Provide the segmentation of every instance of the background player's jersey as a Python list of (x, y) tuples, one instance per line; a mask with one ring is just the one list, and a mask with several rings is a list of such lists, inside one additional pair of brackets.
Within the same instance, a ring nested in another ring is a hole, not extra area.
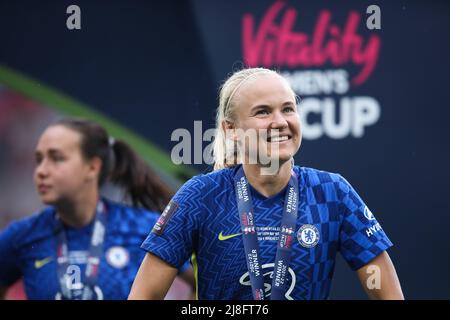
[[(143, 244), (143, 248), (158, 256), (173, 266), (178, 267), (193, 253), (194, 269), (197, 273), (198, 299), (253, 299), (240, 228), (233, 178), (238, 168), (221, 170), (192, 178), (178, 191)], [(339, 250), (352, 269), (356, 270), (368, 263), (392, 244), (370, 211), (347, 181), (340, 175), (303, 167), (295, 167), (299, 182), (299, 209), (296, 229), (294, 235), (285, 296), (288, 299), (324, 299), (328, 298), (335, 262), (336, 254)], [(278, 194), (268, 198), (263, 196), (250, 186), (254, 209), (266, 295), (270, 295), (272, 276), (286, 188)]]
[[(55, 224), (55, 209), (50, 207), (29, 218), (13, 223), (0, 234), (0, 286), (8, 286), (23, 276), (25, 289), (28, 299), (51, 299), (60, 298), (60, 286), (57, 275)], [(94, 291), (97, 299), (123, 299), (127, 298), (136, 274), (145, 253), (140, 247), (140, 245), (160, 215), (143, 210), (129, 207), (104, 199), (108, 212), (105, 238), (103, 247), (104, 253), (101, 258), (96, 286)], [(78, 229), (65, 227), (69, 250), (69, 264), (79, 266), (81, 281), (84, 281), (88, 250), (90, 245), (93, 223)], [(185, 271), (189, 265), (185, 263), (180, 271)]]

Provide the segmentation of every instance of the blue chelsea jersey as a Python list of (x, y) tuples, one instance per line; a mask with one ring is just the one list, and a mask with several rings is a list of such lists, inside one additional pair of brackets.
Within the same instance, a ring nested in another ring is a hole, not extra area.
[[(28, 299), (61, 299), (60, 285), (57, 274), (55, 223), (56, 213), (52, 206), (39, 213), (12, 224), (0, 233), (0, 286), (9, 286), (23, 276), (26, 294)], [(106, 232), (103, 247), (103, 253), (100, 259), (97, 282), (94, 288), (96, 299), (127, 299), (133, 281), (146, 252), (139, 247), (159, 217), (159, 214), (147, 211), (143, 209), (133, 208), (104, 199), (107, 210)], [(84, 278), (93, 226), (93, 222), (88, 225), (77, 229), (65, 226), (65, 231), (68, 243), (69, 255), (69, 266), (77, 265), (80, 271), (81, 282)], [(190, 266), (185, 262), (180, 268), (181, 273)]]
[[(251, 283), (246, 262), (233, 179), (239, 167), (231, 169), (225, 169), (192, 178), (178, 191), (141, 247), (177, 268), (192, 254), (194, 269), (197, 273), (198, 299), (252, 299)], [(340, 175), (314, 169), (295, 166), (294, 170), (298, 177), (299, 187), (299, 205), (296, 229), (292, 241), (291, 260), (287, 274), (286, 299), (328, 299), (336, 256), (339, 251), (354, 271), (368, 263), (392, 245), (382, 228), (369, 209), (348, 182)], [(253, 211), (258, 239), (262, 272), (264, 276), (265, 295), (269, 298), (286, 188), (278, 194), (268, 198), (260, 194), (249, 185), (253, 201)]]

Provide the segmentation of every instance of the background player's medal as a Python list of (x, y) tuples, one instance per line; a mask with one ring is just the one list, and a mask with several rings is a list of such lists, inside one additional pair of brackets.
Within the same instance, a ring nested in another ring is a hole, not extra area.
[(84, 290), (80, 289), (72, 289), (71, 292), (71, 296), (72, 300), (83, 300), (83, 299), (84, 293), (83, 295)]
[(85, 285), (82, 291), (81, 299), (84, 300), (93, 300), (94, 296), (94, 290), (89, 286)]

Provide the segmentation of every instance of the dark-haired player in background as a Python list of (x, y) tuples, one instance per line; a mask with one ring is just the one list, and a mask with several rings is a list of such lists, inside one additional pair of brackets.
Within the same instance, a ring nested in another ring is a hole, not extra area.
[[(31, 217), (13, 223), (0, 233), (0, 299), (11, 284), (23, 277), (27, 299), (126, 299), (139, 266), (145, 253), (139, 246), (158, 219), (159, 214), (170, 199), (172, 192), (124, 141), (110, 139), (103, 128), (90, 121), (74, 119), (64, 119), (48, 127), (41, 136), (36, 148), (36, 166), (34, 180), (42, 202), (50, 206)], [(108, 179), (126, 190), (135, 207), (126, 206), (109, 200), (100, 196), (99, 189)], [(178, 270), (182, 277), (193, 286), (193, 271), (187, 261)]]

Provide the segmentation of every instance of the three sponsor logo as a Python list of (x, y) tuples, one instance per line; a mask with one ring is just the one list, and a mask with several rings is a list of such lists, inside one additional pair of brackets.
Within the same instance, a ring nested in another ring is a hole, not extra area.
[(367, 237), (369, 238), (374, 235), (378, 232), (382, 230), (382, 228), (380, 224), (376, 221), (375, 217), (368, 207), (366, 205), (363, 212), (364, 217), (368, 220), (370, 221), (377, 222), (365, 230), (366, 234)]

